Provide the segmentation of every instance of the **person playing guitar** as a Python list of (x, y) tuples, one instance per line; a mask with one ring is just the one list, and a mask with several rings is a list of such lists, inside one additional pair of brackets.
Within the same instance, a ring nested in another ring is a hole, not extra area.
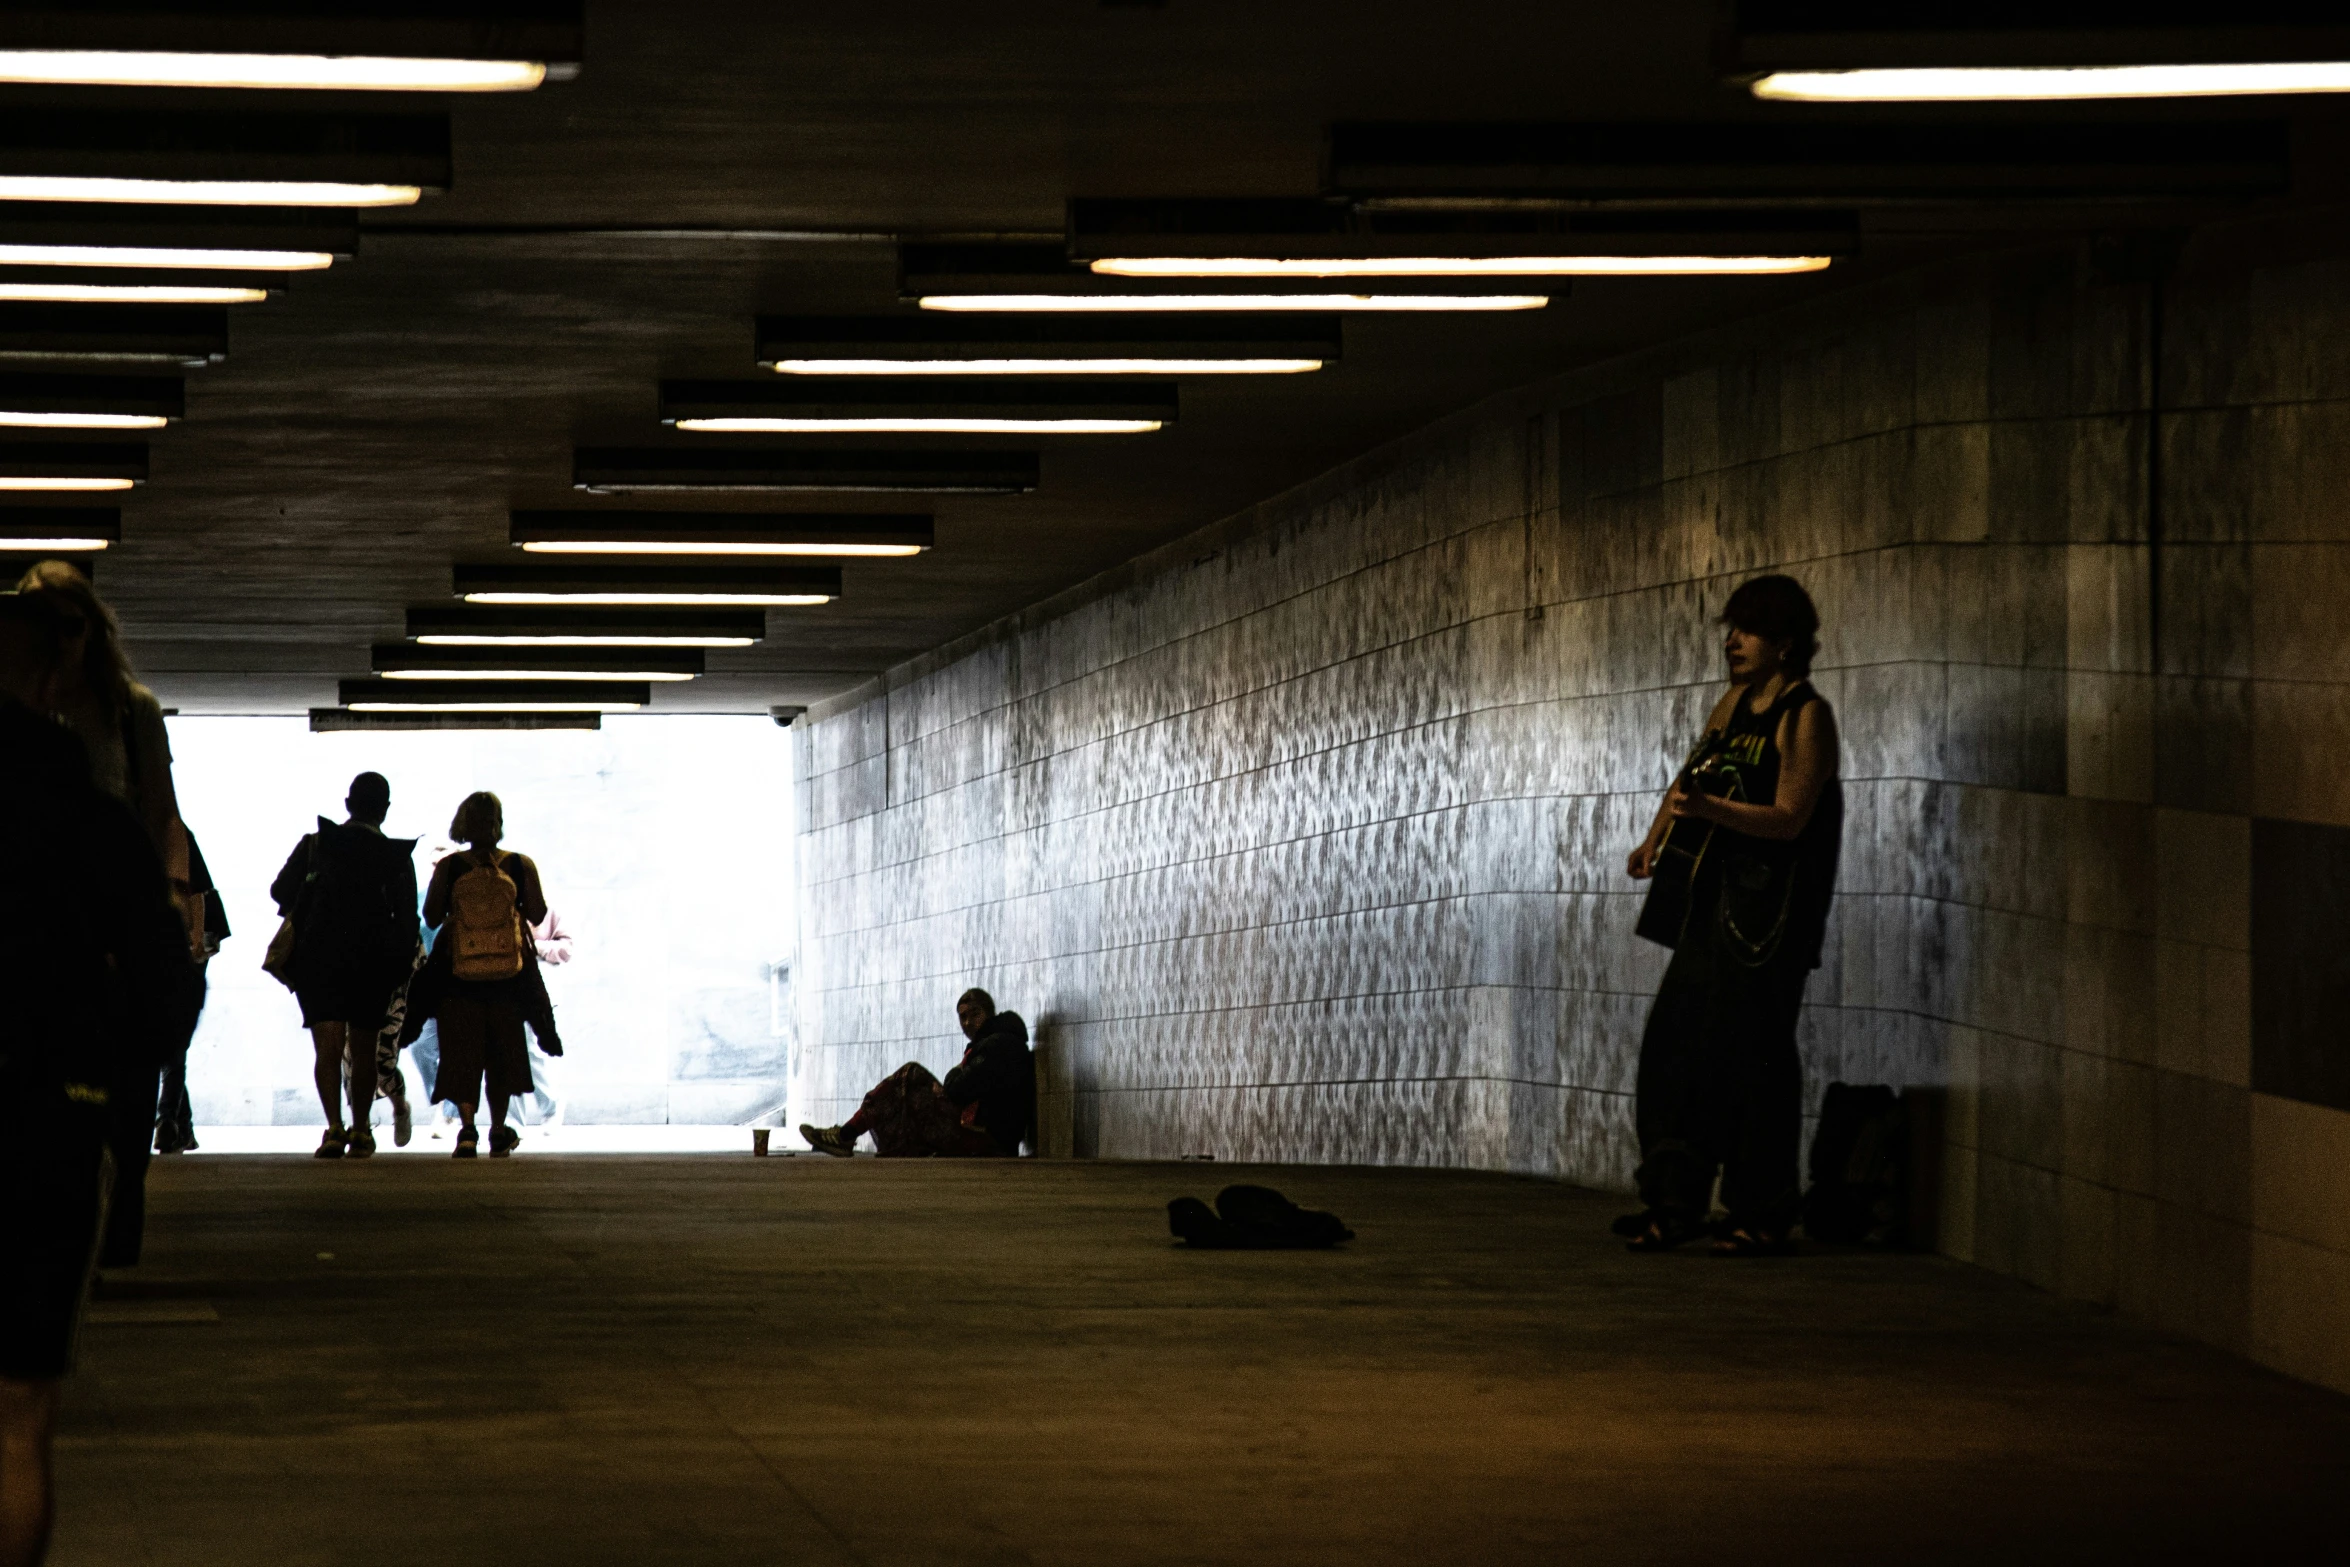
[(1752, 578), (1734, 591), (1720, 616), (1730, 688), (1715, 705), (1704, 736), (1672, 785), (1627, 870), (1652, 886), (1638, 934), (1674, 949), (1645, 1028), (1636, 1084), (1636, 1120), (1643, 1158), (1637, 1176), (1645, 1210), (1616, 1222), (1636, 1251), (1665, 1251), (1706, 1233), (1716, 1172), (1729, 1215), (1713, 1248), (1716, 1255), (1738, 1257), (1788, 1253), (1799, 1195), (1802, 1075), (1795, 1034), (1806, 981), (1820, 959), (1844, 819), (1837, 730), (1831, 707), (1808, 682), (1820, 620), (1808, 593), (1790, 576)]

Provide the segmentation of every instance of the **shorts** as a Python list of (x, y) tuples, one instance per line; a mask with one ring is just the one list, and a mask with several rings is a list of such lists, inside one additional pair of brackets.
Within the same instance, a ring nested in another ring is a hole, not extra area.
[(0, 1272), (0, 1378), (39, 1382), (60, 1379), (72, 1369), (78, 1327), (96, 1265), (114, 1170), (102, 1116), (65, 1111), (62, 1124), (37, 1125), (9, 1137), (0, 1153), (0, 1254), (8, 1263)]
[(534, 1092), (522, 1014), (518, 1008), (501, 999), (482, 999), (465, 995), (454, 984), (439, 1005), (436, 1018), (440, 1057), (433, 1090), (434, 1102), (484, 1103), (482, 1089), (486, 1077), (489, 1103), (497, 1103)]

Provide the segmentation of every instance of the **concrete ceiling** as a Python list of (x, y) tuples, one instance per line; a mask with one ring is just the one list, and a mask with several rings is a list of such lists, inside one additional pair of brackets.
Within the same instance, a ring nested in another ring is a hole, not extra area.
[[(335, 678), (366, 673), (369, 643), (399, 638), (405, 606), (448, 602), (450, 562), (504, 558), (508, 508), (593, 506), (568, 487), (574, 444), (661, 445), (655, 386), (662, 377), (752, 377), (752, 316), (898, 311), (893, 236), (1054, 235), (1070, 195), (1299, 195), (1319, 187), (1324, 126), (1335, 120), (1740, 119), (1770, 112), (1720, 84), (1709, 61), (1711, 6), (1686, 0), (1645, 5), (1171, 0), (1162, 7), (1054, 0), (994, 4), (611, 0), (590, 5), (583, 75), (528, 95), (454, 100), (455, 187), (411, 209), (366, 215), (361, 253), (270, 303), (237, 308), (227, 362), (188, 374), (188, 418), (153, 439), (153, 481), (125, 501), (125, 542), (103, 558), (99, 586), (121, 611), (142, 670), (168, 703), (187, 711), (296, 711), (335, 701)], [(1041, 487), (1019, 498), (938, 500), (938, 548), (916, 560), (848, 565), (841, 603), (774, 612), (762, 647), (711, 654), (709, 678), (657, 692), (657, 708), (746, 711), (815, 700), (1487, 394), (1733, 317), (1792, 303), (1998, 234), (1875, 236), (1861, 260), (1809, 278), (1589, 282), (1539, 314), (1349, 318), (1343, 363), (1313, 376), (1187, 379), (1180, 423), (1159, 435), (994, 442), (1044, 451)], [(18, 90), (21, 101), (213, 106), (238, 95)]]

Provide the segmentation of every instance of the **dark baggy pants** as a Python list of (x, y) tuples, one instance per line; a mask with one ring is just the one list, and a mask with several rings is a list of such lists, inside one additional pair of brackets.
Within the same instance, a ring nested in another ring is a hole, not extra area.
[(1782, 1233), (1793, 1224), (1799, 1208), (1802, 1075), (1795, 1034), (1808, 970), (1782, 957), (1757, 969), (1744, 966), (1724, 951), (1709, 922), (1693, 921), (1690, 935), (1676, 951), (1649, 1014), (1638, 1069), (1635, 1116), (1643, 1157), (1637, 1179), (1646, 1205), (1695, 1225), (1706, 1219), (1717, 1170), (1722, 1177), (1722, 1199), (1734, 1225)]
[(853, 1136), (870, 1132), (882, 1157), (993, 1157), (1001, 1154), (992, 1137), (982, 1130), (961, 1124), (961, 1111), (946, 1098), (936, 1077), (918, 1063), (905, 1064), (866, 1095), (858, 1112), (842, 1129)]
[(185, 1152), (197, 1148), (192, 1121), (192, 1105), (187, 1086), (187, 1050), (183, 1047), (168, 1059), (162, 1074), (162, 1086), (155, 1137), (155, 1147), (157, 1152)]

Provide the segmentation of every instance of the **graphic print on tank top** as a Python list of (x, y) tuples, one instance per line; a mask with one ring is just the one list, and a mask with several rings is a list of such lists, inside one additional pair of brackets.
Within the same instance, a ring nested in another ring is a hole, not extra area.
[[(1843, 820), (1840, 782), (1828, 780), (1802, 832), (1792, 840), (1768, 840), (1725, 828), (1716, 832), (1707, 868), (1712, 887), (1699, 890), (1699, 906), (1711, 891), (1715, 926), (1725, 954), (1745, 967), (1761, 968), (1783, 957), (1816, 967)], [(1783, 723), (1812, 702), (1826, 703), (1806, 682), (1786, 689), (1765, 711), (1756, 714), (1742, 695), (1714, 742), (1723, 767), (1735, 770), (1739, 798), (1762, 805), (1775, 801), (1785, 761), (1777, 740)]]

